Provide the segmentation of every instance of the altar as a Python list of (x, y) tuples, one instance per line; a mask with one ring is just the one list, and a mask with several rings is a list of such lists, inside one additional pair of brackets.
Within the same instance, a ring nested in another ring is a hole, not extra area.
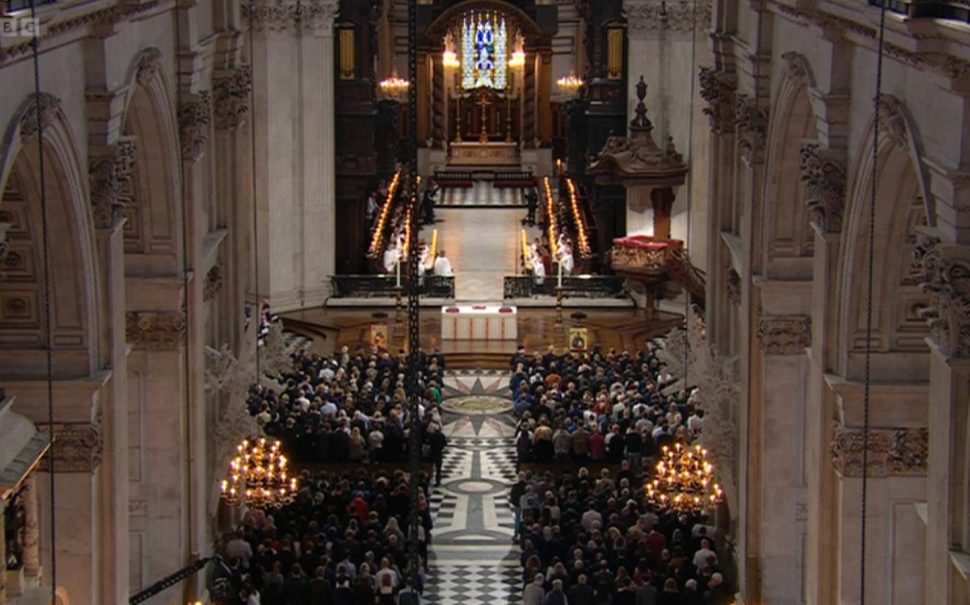
[(520, 166), (518, 143), (512, 142), (452, 142), (449, 147), (449, 153), (448, 164), (456, 166)]
[(517, 340), (517, 309), (511, 306), (497, 305), (457, 305), (455, 306), (442, 306), (441, 311), (441, 340)]

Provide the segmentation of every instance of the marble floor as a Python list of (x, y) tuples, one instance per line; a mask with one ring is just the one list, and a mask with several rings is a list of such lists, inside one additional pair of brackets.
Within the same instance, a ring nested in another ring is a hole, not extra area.
[[(439, 246), (446, 252), (455, 273), (456, 300), (462, 302), (501, 302), (503, 294), (504, 276), (516, 274), (520, 256), (522, 220), (526, 216), (525, 208), (476, 207), (472, 208), (436, 208), (436, 224), (439, 234)], [(529, 239), (538, 236), (538, 229), (526, 228)], [(428, 226), (422, 232), (421, 237), (427, 241), (431, 239)]]
[[(448, 438), (441, 486), (434, 488), (431, 498), (432, 513), (435, 521), (429, 559), (429, 580), (425, 595), (427, 604), (474, 604), (521, 603), (521, 574), (518, 548), (512, 544), (514, 515), (508, 501), (509, 486), (516, 476), (512, 418), (504, 411), (508, 408), (507, 373), (449, 372), (445, 380), (446, 410), (444, 431)], [(456, 413), (463, 402), (471, 403), (469, 413)]]
[(442, 188), (438, 201), (436, 205), (440, 207), (455, 206), (466, 206), (522, 207), (527, 205), (524, 197), (526, 190), (519, 188), (494, 188), (491, 182), (483, 181), (475, 181), (472, 187), (462, 188)]

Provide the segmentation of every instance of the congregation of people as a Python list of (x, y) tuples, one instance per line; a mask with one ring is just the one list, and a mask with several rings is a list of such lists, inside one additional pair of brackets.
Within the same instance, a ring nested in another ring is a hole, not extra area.
[(226, 605), (417, 605), (427, 574), (425, 563), (433, 525), (428, 502), (428, 478), (422, 476), (419, 481), (417, 527), (419, 546), (418, 583), (414, 585), (412, 569), (409, 565), (408, 541), (412, 491), (410, 477), (403, 471), (370, 473), (360, 470), (352, 473), (302, 472), (299, 481), (300, 489), (293, 502), (279, 509), (250, 509), (243, 516), (233, 536), (226, 542), (212, 581), (215, 602)]
[[(407, 460), (410, 421), (408, 396), (405, 387), (406, 356), (403, 351), (394, 357), (386, 350), (358, 348), (353, 354), (346, 345), (331, 357), (300, 351), (294, 355), (292, 369), (278, 377), (283, 386), (281, 391), (261, 385), (251, 385), (247, 406), (266, 434), (280, 439), (289, 453), (300, 463), (327, 462), (369, 462), (396, 463)], [(442, 430), (440, 406), (445, 357), (436, 351), (429, 354), (422, 351), (418, 355), (418, 414), (423, 458), (435, 462), (439, 482), (441, 463), (447, 440)]]
[[(699, 392), (676, 388), (673, 377), (666, 374), (657, 354), (659, 344), (652, 342), (637, 352), (598, 351), (557, 355), (552, 348), (543, 355), (519, 349), (512, 359), (511, 387), (518, 423), (516, 438), (517, 460), (522, 471), (509, 496), (516, 514), (516, 538), (522, 549), (523, 605), (720, 605), (730, 603), (732, 593), (719, 563), (717, 533), (695, 515), (676, 515), (654, 510), (647, 500), (642, 486), (662, 447), (676, 442), (689, 443), (702, 431), (704, 413)], [(563, 472), (542, 471), (544, 463), (566, 468)]]

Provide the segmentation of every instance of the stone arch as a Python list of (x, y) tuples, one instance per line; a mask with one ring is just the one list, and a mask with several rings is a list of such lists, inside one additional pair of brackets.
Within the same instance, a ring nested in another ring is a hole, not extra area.
[[(934, 221), (915, 132), (902, 104), (892, 96), (883, 95), (875, 165), (872, 150), (874, 119), (870, 118), (856, 156), (858, 160), (847, 198), (844, 235), (839, 268), (839, 361), (841, 373), (851, 379), (861, 379), (864, 348), (869, 234), (868, 222), (872, 188), (876, 187), (873, 302), (873, 350), (880, 360), (872, 364), (873, 379), (922, 380), (927, 379), (928, 357), (913, 356), (913, 352), (927, 352), (925, 339), (929, 331), (919, 312), (928, 305), (928, 297), (920, 290), (921, 268), (914, 255), (918, 231)], [(879, 182), (873, 182), (874, 172)]]
[(134, 145), (134, 155), (130, 176), (122, 185), (120, 193), (124, 204), (124, 241), (126, 274), (140, 276), (176, 273), (181, 265), (181, 219), (179, 180), (180, 147), (174, 107), (161, 63), (161, 52), (151, 47), (143, 51), (133, 60), (122, 128), (121, 141)]
[[(25, 100), (7, 129), (0, 152), (0, 221), (9, 223), (10, 252), (5, 261), (6, 280), (0, 283), (0, 366), (13, 376), (30, 377), (45, 374), (46, 325), (43, 304), (43, 258), (39, 152), (43, 153), (49, 234), (51, 326), (55, 356), (55, 372), (60, 375), (88, 376), (97, 366), (97, 321), (96, 314), (100, 277), (96, 270), (92, 218), (88, 203), (87, 178), (78, 161), (77, 148), (58, 99), (42, 92), (37, 112), (38, 96), (32, 95)], [(43, 141), (37, 136), (42, 127)]]
[(781, 279), (811, 279), (814, 236), (806, 207), (806, 190), (801, 178), (802, 149), (817, 138), (817, 116), (810, 91), (814, 86), (814, 79), (807, 59), (796, 53), (785, 53), (784, 57), (783, 72), (771, 111), (767, 134), (763, 261), (766, 275)]

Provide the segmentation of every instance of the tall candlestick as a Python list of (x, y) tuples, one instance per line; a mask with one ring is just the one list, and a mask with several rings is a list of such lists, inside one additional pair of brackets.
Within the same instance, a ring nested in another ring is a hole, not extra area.
[(563, 270), (562, 261), (561, 257), (559, 260), (558, 267), (558, 288), (562, 289)]
[(401, 258), (399, 253), (396, 262), (396, 287), (399, 288), (401, 287)]

